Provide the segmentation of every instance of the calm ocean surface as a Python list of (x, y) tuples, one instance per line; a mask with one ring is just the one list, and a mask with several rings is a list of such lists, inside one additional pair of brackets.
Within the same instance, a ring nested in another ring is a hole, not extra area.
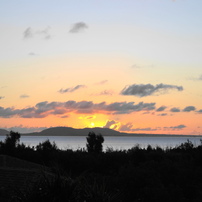
[[(150, 145), (153, 147), (159, 146), (162, 148), (170, 147), (174, 147), (189, 140), (196, 146), (200, 144), (200, 139), (202, 139), (202, 137), (195, 136), (177, 137), (117, 137), (112, 136), (108, 137), (104, 137), (105, 141), (104, 140), (103, 147), (105, 151), (108, 148), (113, 148), (114, 150), (118, 150), (129, 149), (138, 144), (139, 144), (141, 148), (144, 148)], [(54, 141), (59, 148), (62, 149), (70, 149), (75, 150), (83, 148), (86, 148), (86, 137), (84, 136), (52, 136), (46, 137), (48, 136), (21, 136), (21, 137), (20, 141), (24, 143), (28, 146), (35, 146), (44, 141), (48, 139), (52, 142)], [(4, 136), (0, 136), (0, 140), (4, 140), (5, 138)]]

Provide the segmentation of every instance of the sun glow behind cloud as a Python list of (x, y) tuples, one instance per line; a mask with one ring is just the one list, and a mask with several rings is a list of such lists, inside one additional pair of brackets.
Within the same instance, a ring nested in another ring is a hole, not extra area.
[(0, 88), (0, 128), (22, 128), (25, 132), (30, 126), (31, 130), (55, 126), (66, 126), (78, 128), (91, 127), (106, 127), (124, 132), (155, 133), (202, 134), (201, 118), (202, 114), (201, 71), (202, 62), (201, 55), (202, 42), (201, 37), (201, 1), (173, 1), (169, 0), (161, 1), (109, 1), (105, 0), (97, 2), (93, 1), (89, 4), (84, 1), (65, 1), (57, 2), (51, 1), (47, 4), (40, 1), (28, 1), (22, 0), (20, 4), (13, 5), (5, 1), (1, 3), (0, 12), (2, 16), (0, 26), (1, 35), (0, 42), (1, 61)]

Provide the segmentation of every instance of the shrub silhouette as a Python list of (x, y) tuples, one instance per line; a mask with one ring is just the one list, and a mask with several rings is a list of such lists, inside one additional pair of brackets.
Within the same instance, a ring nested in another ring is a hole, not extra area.
[(86, 143), (87, 149), (87, 151), (90, 153), (98, 153), (102, 152), (103, 147), (102, 144), (104, 141), (104, 139), (102, 135), (100, 134), (97, 135), (93, 132), (89, 132), (87, 139), (86, 137), (87, 141), (87, 145)]
[(40, 152), (46, 152), (57, 151), (58, 149), (58, 148), (55, 142), (51, 143), (50, 140), (47, 140), (41, 143), (38, 143), (40, 144), (36, 146), (36, 150)]

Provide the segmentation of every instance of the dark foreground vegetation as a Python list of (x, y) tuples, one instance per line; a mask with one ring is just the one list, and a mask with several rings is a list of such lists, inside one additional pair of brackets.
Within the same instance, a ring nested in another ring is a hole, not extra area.
[[(4, 142), (0, 142), (0, 154), (16, 157), (27, 161), (36, 163), (50, 168), (50, 172), (54, 173), (51, 178), (45, 172), (42, 176), (33, 186), (29, 186), (29, 181), (26, 189), (22, 191), (19, 187), (14, 188), (12, 193), (7, 196), (7, 201), (24, 202), (97, 202), (170, 202), (202, 202), (202, 144), (198, 146), (194, 146), (192, 142), (188, 141), (174, 148), (161, 149), (160, 147), (153, 148), (148, 145), (147, 149), (142, 149), (137, 145), (128, 150), (117, 150), (109, 149), (105, 152), (102, 152), (102, 145), (104, 138), (100, 135), (95, 135), (92, 131), (87, 138), (87, 149), (74, 151), (70, 150), (60, 150), (55, 143), (52, 143), (48, 140), (32, 148), (20, 143), (20, 134), (11, 131), (7, 136)], [(6, 195), (7, 191), (0, 190), (0, 196)]]

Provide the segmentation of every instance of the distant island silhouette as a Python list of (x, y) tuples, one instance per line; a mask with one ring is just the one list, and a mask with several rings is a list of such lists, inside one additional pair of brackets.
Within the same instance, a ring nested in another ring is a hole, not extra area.
[[(198, 136), (196, 135), (186, 135), (180, 134), (182, 135), (176, 134), (158, 134), (140, 133), (124, 133), (108, 128), (98, 128), (100, 127), (90, 128), (77, 129), (70, 127), (53, 127), (46, 129), (39, 132), (25, 133), (19, 133), (23, 136), (87, 136), (89, 132), (94, 132), (97, 134), (101, 134), (104, 136), (123, 136), (127, 137), (128, 136), (143, 136), (148, 137), (146, 136), (153, 137), (159, 136), (157, 137), (164, 136)], [(9, 132), (9, 131), (4, 129), (0, 129), (0, 136), (4, 136), (10, 133)], [(17, 132), (19, 131), (14, 131)]]

